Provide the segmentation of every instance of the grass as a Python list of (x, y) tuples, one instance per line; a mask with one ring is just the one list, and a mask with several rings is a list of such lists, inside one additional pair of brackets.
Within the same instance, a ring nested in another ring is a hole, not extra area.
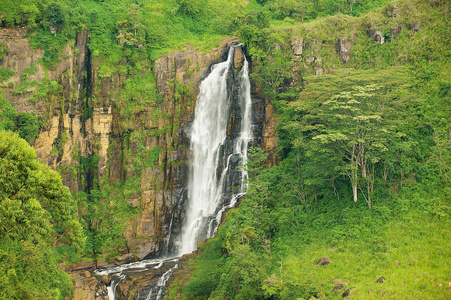
[[(416, 212), (403, 219), (389, 221), (385, 225), (373, 230), (372, 235), (364, 238), (348, 239), (338, 243), (328, 243), (318, 239), (303, 247), (292, 248), (283, 260), (283, 271), (286, 277), (286, 281), (299, 281), (307, 283), (313, 279), (318, 286), (321, 294), (330, 299), (340, 299), (342, 292), (332, 292), (333, 287), (332, 280), (339, 279), (349, 283), (343, 288), (357, 287), (352, 293), (352, 299), (451, 299), (451, 245), (451, 225), (450, 218), (440, 219)], [(329, 257), (333, 263), (323, 266), (318, 266), (313, 263), (323, 256)], [(388, 279), (383, 283), (375, 283), (382, 276)]]

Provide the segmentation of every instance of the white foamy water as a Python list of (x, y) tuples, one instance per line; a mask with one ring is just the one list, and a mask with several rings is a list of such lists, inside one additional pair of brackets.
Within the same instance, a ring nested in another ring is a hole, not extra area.
[(227, 78), (229, 70), (233, 67), (233, 56), (234, 48), (231, 48), (227, 60), (214, 66), (212, 71), (209, 75), (201, 84), (195, 112), (195, 116), (191, 130), (191, 142), (190, 146), (193, 157), (191, 161), (188, 182), (188, 207), (180, 241), (179, 254), (189, 253), (195, 250), (197, 246), (197, 241), (212, 236), (221, 220), (222, 212), (226, 209), (235, 205), (236, 199), (245, 192), (245, 182), (248, 173), (241, 169), (241, 186), (232, 196), (232, 201), (228, 206), (220, 208), (222, 198), (227, 188), (224, 183), (229, 170), (229, 164), (232, 156), (237, 156), (242, 165), (247, 162), (247, 151), (249, 142), (252, 138), (251, 129), (251, 101), (248, 62), (245, 61), (242, 70), (238, 75), (240, 81), (239, 96), (241, 115), (240, 134), (233, 142), (233, 153), (228, 156), (225, 167), (222, 172), (218, 175), (218, 166), (221, 159), (221, 148), (226, 141), (231, 99), (227, 89)]

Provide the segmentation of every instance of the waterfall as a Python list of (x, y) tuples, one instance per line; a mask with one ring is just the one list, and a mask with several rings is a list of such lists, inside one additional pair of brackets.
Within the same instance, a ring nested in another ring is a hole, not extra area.
[(241, 182), (238, 190), (234, 191), (229, 205), (220, 208), (227, 189), (231, 184), (228, 180), (227, 175), (231, 168), (230, 164), (231, 160), (238, 161), (244, 164), (247, 159), (247, 150), (251, 135), (251, 104), (248, 62), (244, 60), (244, 66), (238, 75), (240, 84), (238, 94), (238, 98), (241, 117), (240, 132), (237, 138), (232, 141), (232, 152), (225, 160), (225, 166), (221, 172), (218, 167), (223, 159), (222, 155), (226, 155), (224, 150), (229, 122), (230, 105), (232, 100), (227, 88), (230, 73), (233, 69), (234, 47), (230, 48), (227, 61), (214, 65), (209, 76), (200, 84), (200, 91), (196, 105), (195, 115), (191, 130), (190, 145), (192, 156), (188, 181), (188, 203), (186, 216), (180, 241), (179, 254), (189, 253), (195, 250), (199, 240), (212, 236), (220, 222), (223, 211), (232, 205), (235, 205), (236, 201), (245, 191), (245, 181), (248, 175), (244, 170), (240, 170)]
[[(201, 83), (195, 111), (195, 115), (190, 132), (190, 147), (192, 155), (189, 168), (187, 192), (188, 202), (185, 219), (177, 246), (179, 256), (191, 252), (196, 249), (198, 240), (213, 236), (219, 225), (224, 211), (235, 206), (238, 199), (246, 193), (248, 173), (243, 169), (237, 166), (246, 164), (248, 145), (252, 139), (250, 82), (249, 77), (249, 67), (246, 58), (240, 72), (235, 75), (233, 67), (234, 47), (229, 50), (227, 61), (212, 66), (211, 72)], [(111, 285), (107, 287), (109, 299), (115, 299), (116, 287), (131, 274), (145, 274), (152, 269), (166, 270), (160, 277), (153, 277), (148, 283), (146, 288), (139, 291), (136, 299), (143, 300), (161, 300), (164, 296), (168, 279), (177, 268), (181, 259), (177, 257), (167, 258), (161, 257), (95, 271), (96, 276), (108, 275), (111, 279)], [(167, 250), (170, 248), (171, 234), (174, 218), (172, 214), (169, 226), (169, 234), (164, 243)], [(233, 127), (239, 129), (232, 134), (228, 128)], [(231, 121), (231, 115), (235, 116), (235, 121)]]

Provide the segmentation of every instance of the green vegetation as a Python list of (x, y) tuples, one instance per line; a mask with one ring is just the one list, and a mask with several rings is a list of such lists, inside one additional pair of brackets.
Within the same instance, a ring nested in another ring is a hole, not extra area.
[[(442, 16), (450, 7), (443, 2), (398, 1), (359, 18), (342, 15), (328, 17), (301, 24), (287, 20), (282, 23), (267, 24), (264, 13), (244, 12), (245, 20), (243, 27), (239, 29), (254, 63), (252, 78), (258, 87), (271, 99), (279, 114), (278, 149), (279, 166), (264, 168), (262, 164), (266, 159), (261, 149), (253, 149), (247, 168), (252, 175), (247, 195), (238, 208), (231, 211), (214, 239), (201, 246), (201, 254), (190, 263), (192, 269), (190, 280), (184, 284), (176, 278), (166, 298), (172, 299), (180, 292), (183, 299), (341, 299), (345, 289), (356, 287), (351, 293), (353, 299), (410, 298), (449, 299), (451, 244), (446, 237), (451, 234), (449, 172), (450, 138), (449, 95), (450, 37), (445, 33), (450, 24)], [(337, 58), (339, 40), (353, 40), (352, 51), (347, 66)], [(305, 43), (302, 56), (293, 59), (292, 46), (293, 41)], [(386, 35), (384, 45), (369, 38), (369, 30), (377, 30)], [(333, 292), (336, 278), (348, 283), (341, 292)], [(324, 255), (333, 261), (325, 266), (314, 265)], [(395, 27), (401, 32), (394, 39), (390, 30)], [(313, 76), (318, 68), (327, 71), (325, 75)], [(416, 22), (421, 24), (421, 31), (411, 30)], [(381, 275), (389, 279), (383, 283), (375, 283)], [(272, 1), (265, 1), (265, 6), (270, 6)]]
[(71, 297), (71, 281), (69, 276), (59, 269), (58, 264), (59, 257), (54, 251), (55, 245), (62, 245), (70, 243), (76, 249), (82, 249), (84, 241), (81, 228), (77, 219), (75, 207), (68, 188), (62, 185), (61, 178), (59, 174), (37, 161), (35, 152), (25, 141), (19, 138), (17, 134), (0, 130), (0, 167), (2, 171), (0, 175), (1, 186), (0, 191), (0, 217), (2, 221), (0, 229), (0, 298), (5, 299), (65, 299), (66, 296)]
[(6, 45), (2, 43), (0, 43), (0, 61), (2, 61), (4, 57), (4, 55), (9, 53), (9, 51)]
[(4, 96), (0, 91), (0, 130), (5, 130), (16, 131), (20, 137), (26, 140), (30, 145), (36, 139), (39, 133), (40, 128), (41, 124), (38, 117), (34, 115), (26, 113), (22, 113), (18, 114), (8, 101), (7, 101)]
[(6, 68), (1, 68), (0, 66), (0, 82), (3, 82), (7, 80), (17, 72), (10, 70)]
[[(267, 155), (260, 149), (250, 149), (251, 159), (246, 167), (252, 175), (248, 193), (238, 209), (230, 211), (216, 238), (202, 244), (200, 256), (191, 262), (192, 276), (187, 284), (177, 281), (167, 295), (171, 299), (181, 290), (183, 299), (289, 299), (340, 298), (342, 293), (332, 292), (332, 280), (339, 278), (358, 288), (351, 294), (358, 299), (401, 298), (447, 299), (450, 276), (450, 231), (451, 109), (449, 0), (343, 0), (249, 0), (170, 0), (166, 1), (28, 0), (5, 0), (0, 7), (0, 27), (28, 26), (30, 46), (45, 50), (41, 64), (47, 75), (41, 83), (32, 79), (38, 68), (35, 64), (23, 70), (18, 83), (8, 81), (17, 71), (0, 67), (0, 83), (14, 95), (27, 95), (28, 100), (45, 108), (41, 117), (16, 112), (0, 92), (0, 129), (13, 131), (32, 144), (41, 129), (55, 114), (55, 108), (66, 112), (63, 86), (46, 72), (55, 69), (68, 42), (75, 56), (80, 54), (73, 41), (77, 33), (88, 32), (90, 65), (83, 78), (89, 83), (97, 73), (96, 84), (74, 93), (82, 96), (83, 121), (94, 118), (97, 109), (111, 99), (114, 118), (121, 120), (109, 141), (120, 153), (109, 153), (110, 164), (99, 177), (100, 143), (97, 136), (92, 139), (92, 154), (82, 153), (76, 144), (71, 156), (77, 164), (58, 168), (59, 172), (80, 184), (73, 199), (61, 185), (59, 177), (38, 164), (26, 144), (10, 133), (0, 132), (1, 162), (18, 174), (0, 173), (2, 183), (0, 243), (0, 298), (64, 298), (71, 295), (70, 281), (55, 266), (61, 258), (72, 263), (81, 259), (112, 258), (126, 246), (123, 231), (140, 211), (142, 169), (159, 166), (161, 154), (171, 149), (149, 148), (147, 141), (178, 129), (178, 107), (170, 116), (164, 115), (159, 106), (163, 100), (157, 91), (152, 62), (163, 55), (189, 44), (200, 50), (209, 50), (226, 36), (239, 35), (252, 62), (254, 87), (274, 103), (279, 118), (277, 158), (281, 161), (279, 166), (266, 168)], [(175, 92), (174, 105), (189, 94), (189, 88), (175, 80), (167, 84)], [(61, 158), (69, 133), (61, 129), (51, 154)], [(110, 176), (112, 156), (121, 161), (125, 168), (119, 176)], [(313, 262), (326, 255), (333, 261), (329, 266), (317, 266)], [(14, 193), (14, 180), (28, 179), (21, 192)], [(349, 60), (340, 59), (342, 43), (351, 48)], [(173, 126), (158, 127), (161, 118), (174, 118)], [(77, 203), (82, 230), (75, 220), (72, 199)], [(0, 62), (8, 53), (8, 48), (0, 42)], [(389, 279), (383, 285), (374, 282), (381, 275)], [(302, 53), (292, 54), (296, 45), (302, 45)], [(110, 86), (111, 93), (104, 95), (104, 86)], [(11, 154), (24, 153), (20, 158), (6, 156)], [(86, 237), (86, 244), (82, 244), (81, 229)], [(51, 195), (57, 202), (47, 201)]]

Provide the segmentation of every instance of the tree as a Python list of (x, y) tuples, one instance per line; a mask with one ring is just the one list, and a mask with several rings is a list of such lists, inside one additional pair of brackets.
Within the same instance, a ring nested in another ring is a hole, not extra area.
[(140, 9), (141, 9), (137, 4), (132, 4), (130, 8), (127, 11), (127, 15), (125, 19), (117, 22), (116, 27), (118, 33), (117, 38), (120, 46), (124, 45), (129, 46), (136, 46), (140, 48), (143, 44), (145, 37), (145, 26), (141, 22), (143, 18)]
[[(371, 208), (371, 195), (374, 186), (375, 166), (381, 159), (382, 153), (388, 150), (387, 145), (390, 138), (396, 135), (390, 122), (384, 115), (387, 106), (383, 99), (375, 94), (383, 87), (374, 85), (356, 86), (352, 91), (345, 91), (333, 96), (319, 107), (316, 118), (313, 122), (305, 125), (304, 130), (314, 132), (312, 137), (307, 146), (313, 153), (325, 153), (333, 161), (334, 169), (338, 174), (347, 176), (351, 184), (354, 202), (358, 202), (358, 192), (361, 191)], [(362, 190), (363, 185), (367, 191)]]
[(82, 228), (77, 219), (75, 204), (67, 187), (63, 186), (60, 175), (38, 161), (34, 151), (25, 140), (19, 138), (17, 134), (1, 130), (0, 135), (0, 280), (0, 299), (31, 299), (55, 297), (69, 295), (71, 287), (70, 281), (65, 273), (59, 270), (53, 250), (56, 245), (69, 244), (79, 250), (83, 247), (84, 239), (82, 232)]
[(16, 120), (16, 125), (17, 131), (20, 137), (24, 139), (29, 143), (31, 144), (38, 136), (40, 128), (40, 122), (38, 117), (31, 114), (25, 113), (19, 113)]
[(49, 4), (45, 10), (44, 13), (45, 20), (46, 20), (49, 26), (57, 30), (60, 30), (65, 23), (66, 21), (66, 17), (64, 12), (60, 5), (54, 2), (50, 4)]

